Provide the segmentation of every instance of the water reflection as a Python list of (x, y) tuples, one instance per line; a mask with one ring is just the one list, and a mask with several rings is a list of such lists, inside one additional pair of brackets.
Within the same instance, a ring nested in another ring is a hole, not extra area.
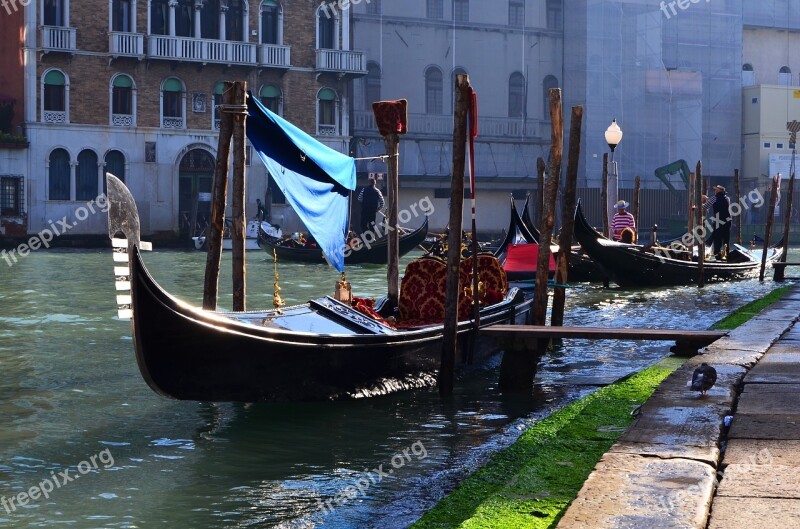
[[(129, 324), (115, 320), (112, 262), (108, 251), (39, 251), (0, 273), (0, 494), (8, 498), (30, 488), (54, 472), (63, 472), (107, 448), (114, 455), (114, 467), (86, 475), (53, 492), (48, 499), (30, 503), (9, 513), (0, 507), (0, 520), (18, 528), (66, 524), (77, 527), (135, 527), (157, 525), (172, 527), (405, 527), (497, 448), (509, 444), (528, 423), (607, 382), (656, 361), (668, 353), (669, 343), (571, 341), (545, 357), (532, 395), (503, 396), (497, 389), (497, 360), (460, 381), (454, 398), (441, 402), (434, 388), (348, 402), (268, 405), (217, 404), (171, 401), (153, 394), (139, 376), (131, 345)], [(677, 327), (700, 329), (774, 287), (770, 282), (745, 281), (697, 288), (622, 291), (581, 284), (568, 290), (567, 323), (585, 325)], [(144, 255), (151, 272), (168, 291), (192, 303), (200, 303), (205, 254), (163, 251)], [(290, 304), (332, 292), (339, 275), (326, 266), (280, 264), (282, 293)], [(381, 465), (389, 469), (393, 456), (420, 442), (428, 456), (414, 459), (332, 511), (323, 506)], [(248, 305), (255, 308), (272, 305), (272, 261), (252, 252), (248, 256)], [(379, 295), (384, 287), (384, 268), (368, 266), (348, 269), (348, 277), (358, 294)], [(230, 306), (229, 257), (226, 253), (220, 277), (221, 307)]]

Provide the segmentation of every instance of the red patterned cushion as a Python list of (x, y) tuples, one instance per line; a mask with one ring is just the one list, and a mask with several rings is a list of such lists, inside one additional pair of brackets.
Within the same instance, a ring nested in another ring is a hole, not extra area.
[(394, 326), (382, 317), (375, 311), (374, 306), (375, 300), (371, 298), (366, 298), (353, 296), (352, 307), (356, 310), (369, 317), (376, 320), (385, 325), (394, 328)]
[(446, 283), (446, 264), (440, 260), (431, 258), (421, 258), (413, 261), (408, 264), (401, 282), (399, 305), (400, 320), (403, 322), (418, 321), (437, 323), (444, 320), (445, 295)]

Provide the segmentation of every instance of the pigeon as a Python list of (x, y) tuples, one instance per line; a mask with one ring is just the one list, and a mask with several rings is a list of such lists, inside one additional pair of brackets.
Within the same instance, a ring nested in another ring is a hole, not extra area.
[(717, 372), (713, 367), (704, 362), (694, 371), (692, 379), (691, 389), (695, 391), (700, 391), (701, 396), (705, 396), (707, 391), (713, 387), (717, 378)]

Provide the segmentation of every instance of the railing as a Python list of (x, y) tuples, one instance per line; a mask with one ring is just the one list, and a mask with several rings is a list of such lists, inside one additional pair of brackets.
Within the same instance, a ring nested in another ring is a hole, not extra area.
[(45, 110), (43, 113), (43, 120), (45, 123), (58, 124), (65, 124), (67, 121), (67, 111), (51, 111)]
[(133, 116), (124, 114), (112, 114), (112, 126), (119, 127), (133, 127)]
[(323, 136), (333, 136), (337, 135), (337, 125), (330, 125), (318, 124), (318, 135)]
[(323, 49), (318, 49), (316, 52), (316, 64), (317, 70), (350, 73), (356, 73), (366, 75), (366, 66), (365, 53), (360, 51)]
[[(479, 137), (504, 138), (537, 138), (541, 129), (541, 121), (529, 119), (523, 121), (522, 118), (479, 117)], [(452, 116), (445, 115), (411, 114), (409, 118), (409, 134), (452, 135), (453, 125)], [(353, 131), (373, 131), (377, 129), (372, 111), (354, 111)]]
[(154, 58), (222, 63), (256, 64), (256, 45), (250, 43), (166, 36), (150, 35), (148, 39), (147, 53), (149, 57)]
[(41, 47), (46, 50), (71, 51), (75, 51), (77, 47), (76, 36), (76, 28), (55, 26), (41, 26)]
[(116, 32), (109, 33), (109, 49), (111, 54), (117, 56), (123, 56), (142, 57), (144, 54), (144, 39), (143, 35), (138, 33)]
[(184, 119), (181, 117), (162, 117), (162, 128), (169, 129), (184, 129)]
[(259, 57), (258, 61), (261, 66), (281, 67), (286, 68), (290, 67), (291, 63), (289, 46), (266, 44), (261, 44), (259, 47)]

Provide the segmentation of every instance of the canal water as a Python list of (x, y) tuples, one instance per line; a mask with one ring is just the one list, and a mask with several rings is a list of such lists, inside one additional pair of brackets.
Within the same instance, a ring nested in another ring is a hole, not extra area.
[[(498, 361), (460, 380), (454, 398), (441, 402), (434, 387), (345, 402), (290, 404), (217, 404), (173, 401), (154, 394), (139, 376), (132, 348), (129, 323), (117, 320), (110, 250), (55, 250), (35, 252), (10, 268), (0, 261), (0, 526), (23, 528), (64, 526), (82, 528), (220, 528), (243, 527), (318, 528), (406, 527), (496, 450), (511, 443), (525, 426), (604, 384), (667, 356), (669, 343), (573, 341), (545, 357), (531, 395), (507, 397), (497, 391)], [(747, 280), (728, 284), (643, 291), (604, 290), (600, 285), (578, 285), (568, 290), (567, 324), (609, 326), (646, 326), (703, 329), (736, 308), (775, 288), (771, 281)], [(157, 250), (144, 256), (151, 273), (169, 292), (192, 303), (201, 302), (205, 253)], [(283, 296), (289, 304), (332, 293), (338, 274), (324, 265), (279, 264)], [(274, 264), (258, 251), (248, 253), (248, 307), (271, 307)], [(385, 267), (348, 268), (348, 276), (357, 294), (380, 295), (385, 285)], [(220, 306), (230, 306), (230, 281), (222, 280)], [(222, 277), (229, 277), (230, 255), (225, 254)], [(32, 498), (20, 505), (19, 494), (25, 490)]]

